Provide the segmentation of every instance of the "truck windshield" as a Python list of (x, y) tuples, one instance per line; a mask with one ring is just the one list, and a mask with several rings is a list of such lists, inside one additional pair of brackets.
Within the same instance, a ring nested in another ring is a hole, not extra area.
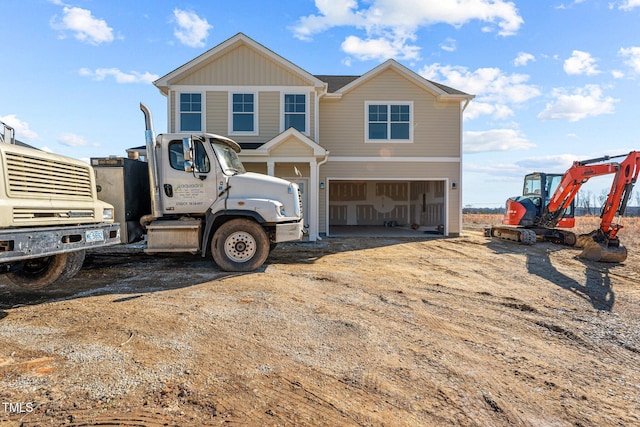
[(216, 155), (220, 163), (223, 173), (227, 175), (231, 175), (242, 174), (246, 172), (244, 167), (238, 157), (236, 153), (231, 147), (212, 140), (211, 144)]

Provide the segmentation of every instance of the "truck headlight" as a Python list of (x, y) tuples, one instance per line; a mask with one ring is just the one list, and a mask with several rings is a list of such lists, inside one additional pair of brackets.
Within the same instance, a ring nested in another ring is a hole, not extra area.
[(276, 210), (279, 215), (284, 217), (285, 215), (286, 217), (286, 213), (284, 205), (277, 203), (276, 206)]
[(113, 208), (104, 208), (103, 211), (103, 219), (106, 220), (113, 220), (114, 216), (113, 218), (114, 211), (113, 213)]

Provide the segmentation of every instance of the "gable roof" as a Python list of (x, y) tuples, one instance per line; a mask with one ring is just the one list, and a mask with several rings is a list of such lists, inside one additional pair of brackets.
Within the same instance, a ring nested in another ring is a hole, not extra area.
[(475, 97), (475, 96), (439, 83), (426, 79), (392, 59), (390, 59), (361, 76), (343, 76), (317, 75), (316, 77), (327, 83), (328, 87), (328, 93), (342, 95), (352, 90), (384, 71), (389, 69), (393, 69), (402, 74), (409, 79), (433, 93), (440, 99), (448, 99), (469, 100)]
[(160, 89), (162, 93), (167, 94), (171, 81), (176, 80), (188, 73), (195, 67), (238, 46), (243, 44), (263, 54), (293, 73), (310, 82), (310, 84), (317, 88), (322, 89), (326, 88), (326, 84), (315, 76), (284, 58), (242, 33), (239, 33), (234, 36), (221, 43), (181, 66), (153, 82), (154, 85)]
[(286, 130), (269, 141), (257, 149), (257, 151), (264, 151), (268, 152), (274, 149), (285, 141), (292, 137), (299, 141), (303, 145), (311, 149), (315, 156), (321, 156), (327, 154), (327, 151), (317, 143), (309, 138), (293, 127), (291, 127)]
[(327, 93), (333, 93), (355, 80), (362, 76), (355, 76), (325, 75), (316, 75), (317, 78), (328, 84)]

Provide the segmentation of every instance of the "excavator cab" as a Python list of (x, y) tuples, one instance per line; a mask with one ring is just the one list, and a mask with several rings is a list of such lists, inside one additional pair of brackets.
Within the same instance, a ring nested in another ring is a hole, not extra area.
[[(539, 172), (534, 172), (525, 176), (522, 196), (513, 197), (507, 200), (505, 215), (502, 222), (504, 225), (508, 225), (528, 227), (536, 226), (540, 223), (540, 219), (548, 206), (551, 198), (563, 178), (563, 174), (550, 174)], [(575, 226), (574, 211), (574, 202), (572, 201), (569, 207), (566, 209), (556, 227), (571, 228)]]

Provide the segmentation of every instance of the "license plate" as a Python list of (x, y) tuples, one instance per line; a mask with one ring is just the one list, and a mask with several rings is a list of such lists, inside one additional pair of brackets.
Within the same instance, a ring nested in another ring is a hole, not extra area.
[(85, 232), (85, 241), (88, 243), (100, 241), (104, 240), (103, 230), (89, 230)]

